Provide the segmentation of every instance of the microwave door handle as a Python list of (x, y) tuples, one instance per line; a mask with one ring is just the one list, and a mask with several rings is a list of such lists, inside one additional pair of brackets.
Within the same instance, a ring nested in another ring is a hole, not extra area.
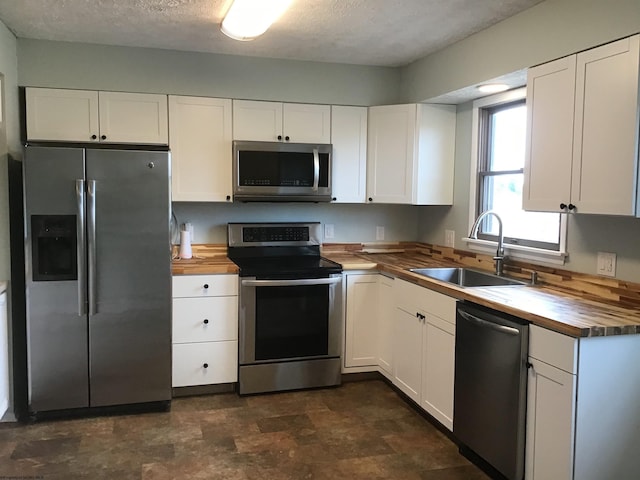
[(312, 186), (313, 191), (318, 191), (319, 181), (320, 167), (319, 156), (319, 152), (317, 148), (313, 148), (314, 168), (314, 179), (313, 188)]
[(86, 228), (86, 216), (85, 203), (86, 199), (85, 190), (85, 181), (82, 179), (76, 179), (75, 188), (76, 192), (77, 210), (78, 217), (76, 225), (77, 245), (76, 251), (77, 259), (78, 295), (78, 316), (85, 316), (87, 313), (87, 281), (86, 258), (86, 238), (85, 234)]
[(261, 287), (284, 286), (304, 286), (327, 285), (336, 284), (341, 281), (341, 277), (333, 277), (331, 278), (309, 279), (287, 280), (242, 280), (241, 285), (248, 287)]

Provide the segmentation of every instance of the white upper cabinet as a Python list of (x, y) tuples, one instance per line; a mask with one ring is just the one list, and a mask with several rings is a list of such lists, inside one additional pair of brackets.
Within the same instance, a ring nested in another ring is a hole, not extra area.
[(525, 160), (525, 180), (523, 188), (523, 204), (525, 210), (550, 211), (555, 212), (561, 210), (560, 203), (569, 204), (570, 200), (574, 110), (575, 75), (576, 57), (571, 56), (529, 69), (527, 83), (527, 142)]
[(47, 140), (89, 142), (99, 140), (98, 91), (91, 91), (39, 88), (26, 88), (26, 113), (27, 139), (32, 140)]
[(217, 202), (230, 201), (232, 194), (232, 101), (228, 99), (176, 96), (169, 96), (169, 112), (170, 132), (169, 143), (172, 153), (172, 201), (208, 201)]
[(551, 211), (572, 211), (583, 213), (622, 215), (638, 215), (636, 186), (638, 177), (638, 107), (640, 35), (636, 35), (530, 69), (528, 76), (528, 115), (527, 154), (525, 167), (524, 208), (528, 210)]
[(331, 109), (330, 105), (286, 104), (276, 102), (233, 100), (233, 140), (239, 140), (304, 143), (330, 143)]
[(99, 92), (100, 139), (104, 142), (121, 143), (168, 144), (168, 123), (167, 96), (159, 94), (147, 94), (112, 92)]
[(168, 144), (168, 127), (167, 96), (163, 95), (38, 88), (26, 88), (27, 140), (151, 144)]
[(366, 199), (366, 170), (367, 148), (367, 108), (354, 106), (332, 106), (331, 117), (331, 142), (333, 146), (332, 155), (332, 193), (333, 201), (337, 203), (364, 203)]
[(453, 182), (456, 110), (455, 106), (442, 105), (408, 104), (404, 105), (376, 106), (369, 108), (368, 135), (367, 192), (368, 202), (434, 205), (450, 205), (453, 201)]

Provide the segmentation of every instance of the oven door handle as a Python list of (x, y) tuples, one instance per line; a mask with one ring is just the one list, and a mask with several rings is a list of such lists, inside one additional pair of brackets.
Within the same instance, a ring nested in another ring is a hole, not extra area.
[(320, 167), (319, 156), (319, 152), (317, 148), (313, 149), (314, 171), (314, 180), (312, 190), (314, 191), (318, 191), (319, 181)]
[(333, 277), (331, 278), (308, 279), (286, 280), (242, 280), (241, 282), (242, 286), (253, 287), (291, 286), (303, 286), (326, 285), (338, 284), (341, 280), (341, 277)]

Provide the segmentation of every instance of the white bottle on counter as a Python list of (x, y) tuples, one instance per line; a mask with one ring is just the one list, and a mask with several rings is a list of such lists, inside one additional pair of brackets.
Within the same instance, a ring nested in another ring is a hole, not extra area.
[(182, 230), (180, 233), (180, 244), (179, 257), (182, 259), (191, 259), (192, 257), (191, 236), (189, 230)]

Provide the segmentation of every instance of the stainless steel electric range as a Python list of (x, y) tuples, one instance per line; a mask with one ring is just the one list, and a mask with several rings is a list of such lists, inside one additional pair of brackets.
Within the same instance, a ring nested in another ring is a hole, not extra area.
[(239, 394), (247, 394), (338, 385), (341, 381), (342, 299), (342, 270), (340, 265), (320, 256), (321, 223), (229, 223), (228, 228), (228, 256), (239, 268)]

